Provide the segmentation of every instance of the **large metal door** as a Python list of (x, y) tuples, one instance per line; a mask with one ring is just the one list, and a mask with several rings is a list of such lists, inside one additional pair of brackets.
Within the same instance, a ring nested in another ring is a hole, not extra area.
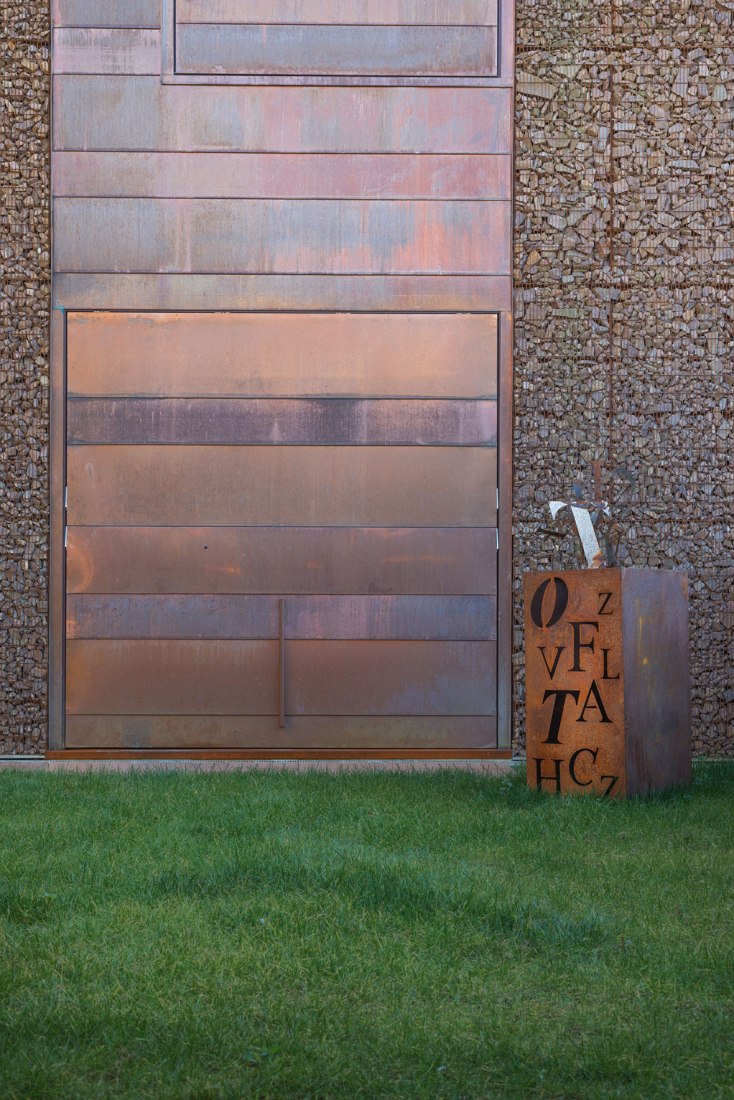
[(509, 535), (497, 521), (509, 502), (511, 109), (510, 36), (487, 0), (380, 0), (348, 15), (346, 3), (239, 0), (136, 5), (135, 27), (128, 7), (91, 0), (56, 0), (54, 132), (54, 396), (55, 495), (64, 484), (63, 549), (55, 535), (53, 612), (61, 667), (52, 676), (54, 747), (69, 750), (245, 750), (256, 752), (487, 754), (508, 743)]

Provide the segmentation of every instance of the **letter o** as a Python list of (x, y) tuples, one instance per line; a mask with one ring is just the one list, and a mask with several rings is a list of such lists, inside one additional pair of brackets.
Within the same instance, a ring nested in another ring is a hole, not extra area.
[[(565, 612), (568, 604), (569, 594), (567, 585), (560, 577), (549, 578), (542, 582), (534, 594), (530, 606), (530, 614), (533, 624), (540, 629), (552, 627), (559, 621)], [(555, 587), (555, 599), (552, 611), (547, 622), (543, 623), (543, 605), (546, 592), (550, 585), (553, 580)]]

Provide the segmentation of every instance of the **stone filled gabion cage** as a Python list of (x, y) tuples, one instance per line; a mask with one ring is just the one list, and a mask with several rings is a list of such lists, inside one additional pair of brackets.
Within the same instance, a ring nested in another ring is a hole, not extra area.
[[(573, 481), (590, 484), (594, 462), (628, 468), (636, 474), (622, 564), (686, 569), (690, 575), (694, 748), (701, 754), (734, 756), (734, 0), (519, 0), (517, 11), (515, 238), (516, 311), (514, 485), (515, 593), (515, 748), (523, 750), (523, 709), (521, 575), (524, 570), (569, 567), (574, 547), (543, 535), (547, 496), (565, 494)], [(47, 0), (0, 0), (0, 329), (0, 753), (43, 753), (46, 743), (48, 507), (49, 141), (49, 16)]]

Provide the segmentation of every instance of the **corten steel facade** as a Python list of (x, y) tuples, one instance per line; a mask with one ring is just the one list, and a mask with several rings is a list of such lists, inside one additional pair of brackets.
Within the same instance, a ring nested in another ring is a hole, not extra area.
[(514, 20), (511, 0), (239, 0), (115, 3), (105, 0), (56, 0), (53, 6), (50, 648), (49, 749), (53, 752), (223, 751), (250, 754), (492, 756), (511, 751), (511, 325)]
[[(516, 744), (522, 747), (522, 638), (519, 578), (524, 568), (568, 565), (568, 557), (539, 535), (546, 496), (588, 476), (593, 460), (628, 466), (638, 474), (636, 515), (628, 544), (631, 563), (687, 568), (691, 578), (692, 675), (695, 749), (712, 754), (733, 752), (732, 615), (734, 477), (731, 454), (733, 308), (731, 221), (734, 188), (730, 164), (734, 97), (731, 11), (712, 2), (691, 6), (590, 4), (520, 4), (517, 15), (515, 303), (515, 680)], [(46, 746), (48, 471), (48, 14), (44, 4), (3, 4), (2, 48), (4, 57), (2, 109), (3, 412), (0, 503), (2, 648), (0, 682), (4, 752), (42, 752)]]

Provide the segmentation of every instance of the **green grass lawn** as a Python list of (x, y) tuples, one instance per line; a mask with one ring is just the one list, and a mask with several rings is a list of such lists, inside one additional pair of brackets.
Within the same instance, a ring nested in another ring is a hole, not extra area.
[(379, 1098), (565, 1098), (715, 1099), (734, 1096), (734, 767), (702, 764), (689, 791), (626, 804), (590, 799), (560, 800), (528, 793), (518, 775), (495, 781), (463, 772), (314, 774), (276, 773), (92, 775), (0, 773), (0, 1098), (179, 1100)]

